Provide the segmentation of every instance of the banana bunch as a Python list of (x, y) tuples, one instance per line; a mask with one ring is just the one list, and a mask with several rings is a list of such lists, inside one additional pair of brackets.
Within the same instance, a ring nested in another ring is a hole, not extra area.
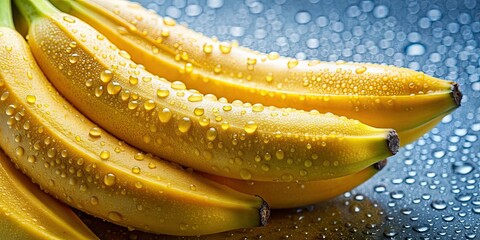
[[(66, 101), (47, 80), (35, 61), (30, 49), (22, 36), (10, 28), (3, 26), (0, 30), (0, 112), (1, 132), (0, 146), (18, 167), (44, 190), (65, 203), (85, 212), (126, 227), (150, 232), (177, 235), (198, 235), (226, 231), (232, 229), (260, 226), (266, 223), (269, 213), (268, 205), (259, 197), (241, 193), (209, 180), (169, 162), (157, 158), (133, 148), (112, 136), (87, 119)], [(72, 231), (57, 222), (50, 221), (43, 228)], [(52, 213), (48, 206), (44, 206), (45, 218)], [(17, 200), (13, 196), (4, 200), (15, 204)], [(78, 229), (78, 233), (73, 231), (70, 235), (79, 237), (81, 233)], [(2, 12), (8, 1), (2, 0)], [(92, 239), (85, 232), (84, 239)]]
[(149, 71), (167, 79), (181, 79), (188, 88), (222, 97), (271, 106), (294, 108), (308, 111), (315, 110), (325, 113), (329, 112), (354, 119), (374, 127), (395, 129), (400, 137), (402, 146), (415, 140), (433, 128), (440, 120), (460, 105), (462, 95), (455, 82), (441, 80), (409, 69), (374, 64), (338, 62), (304, 61), (282, 57), (276, 52), (265, 54), (241, 47), (234, 43), (221, 42), (214, 38), (210, 38), (176, 23), (172, 18), (163, 18), (152, 11), (147, 10), (139, 4), (123, 0), (74, 0), (70, 1), (50, 0), (59, 8), (80, 18), (94, 27), (120, 48), (130, 53), (133, 60), (143, 65)]
[[(17, 25), (27, 29), (27, 41), (15, 30), (11, 21), (10, 0), (0, 0), (0, 113), (0, 146), (16, 165), (42, 189), (69, 206), (119, 225), (148, 232), (184, 236), (201, 235), (266, 225), (271, 208), (289, 208), (303, 206), (332, 198), (365, 182), (385, 166), (386, 158), (395, 154), (400, 146), (412, 141), (432, 128), (446, 115), (460, 105), (461, 95), (457, 85), (406, 69), (370, 64), (306, 61), (284, 58), (275, 53), (263, 54), (203, 36), (125, 0), (89, 0), (79, 1), (45, 0), (14, 0), (24, 21)], [(79, 238), (92, 239), (79, 223), (80, 229), (64, 229)], [(59, 229), (59, 222), (46, 222), (44, 228)]]

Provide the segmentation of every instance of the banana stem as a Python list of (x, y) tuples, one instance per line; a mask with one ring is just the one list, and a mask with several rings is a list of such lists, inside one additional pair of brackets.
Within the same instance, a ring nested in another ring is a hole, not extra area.
[(10, 28), (15, 29), (13, 21), (11, 5), (11, 1), (9, 0), (0, 0), (0, 27), (6, 27)]
[[(27, 21), (27, 24), (30, 25), (32, 21), (38, 17), (52, 15), (60, 13), (61, 12), (57, 9), (51, 4), (46, 0), (14, 0), (15, 4)], [(0, 0), (0, 1), (4, 1), (5, 0)]]

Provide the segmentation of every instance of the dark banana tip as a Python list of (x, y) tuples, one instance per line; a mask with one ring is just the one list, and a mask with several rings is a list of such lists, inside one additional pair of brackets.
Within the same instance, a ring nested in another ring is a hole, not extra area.
[(397, 153), (400, 146), (400, 140), (398, 135), (396, 131), (391, 129), (387, 136), (387, 145), (392, 155), (395, 155)]
[(452, 84), (451, 89), (452, 92), (451, 93), (453, 99), (457, 106), (460, 106), (463, 95), (459, 89), (458, 84), (456, 82)]
[(270, 208), (267, 202), (261, 197), (257, 195), (256, 196), (262, 199), (262, 203), (260, 208), (259, 209), (260, 222), (260, 226), (265, 226), (267, 223), (270, 216)]
[(387, 164), (388, 160), (387, 159), (383, 159), (385, 160), (382, 160), (378, 162), (373, 164), (373, 167), (378, 170), (382, 170)]

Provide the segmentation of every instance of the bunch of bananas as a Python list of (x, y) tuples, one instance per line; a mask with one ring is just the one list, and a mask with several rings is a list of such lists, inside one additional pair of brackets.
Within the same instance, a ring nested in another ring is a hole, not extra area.
[[(359, 63), (304, 61), (281, 57), (276, 53), (263, 54), (204, 36), (126, 0), (14, 0), (20, 13), (15, 15), (18, 29), (25, 27), (27, 42), (15, 29), (12, 19), (10, 0), (0, 0), (0, 145), (16, 167), (52, 196), (74, 208), (123, 226), (149, 232), (184, 236), (208, 234), (236, 229), (266, 225), (271, 208), (291, 208), (310, 204), (334, 197), (357, 186), (377, 173), (386, 163), (386, 158), (396, 153), (399, 147), (414, 140), (431, 129), (444, 117), (460, 105), (462, 96), (456, 83), (438, 79), (408, 69)], [(49, 229), (48, 238), (66, 238), (92, 239), (92, 233), (66, 208), (47, 195), (42, 195), (11, 167), (7, 157), (1, 155), (0, 184), (12, 197), (0, 200), (2, 214), (15, 217), (2, 219), (1, 234), (11, 233), (21, 228), (27, 237), (42, 238), (41, 229)], [(56, 233), (60, 225), (64, 231)]]

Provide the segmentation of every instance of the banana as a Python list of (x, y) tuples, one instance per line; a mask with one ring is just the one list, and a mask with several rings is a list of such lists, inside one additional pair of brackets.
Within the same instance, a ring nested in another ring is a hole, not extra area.
[[(0, 199), (0, 234), (3, 239), (53, 239), (57, 240), (66, 239), (82, 239), (87, 240), (98, 239), (94, 233), (78, 218), (72, 210), (52, 197), (42, 191), (18, 170), (14, 168), (7, 156), (0, 149), (0, 187), (2, 190), (2, 196)], [(0, 3), (0, 6), (5, 6)]]
[(323, 180), (303, 182), (272, 182), (250, 181), (221, 177), (213, 175), (203, 174), (207, 177), (238, 191), (252, 195), (260, 195), (267, 201), (272, 209), (295, 208), (313, 204), (333, 198), (356, 187), (369, 179), (385, 167), (387, 160), (383, 160), (357, 173), (337, 178)]
[[(0, 201), (0, 235), (4, 239), (50, 239), (54, 240), (69, 239), (79, 239), (90, 240), (99, 238), (77, 217), (72, 210), (49, 195), (41, 191), (32, 181), (22, 174), (19, 170), (14, 168), (13, 164), (0, 148), (0, 187), (2, 194)], [(13, 32), (14, 25), (12, 21), (10, 0), (0, 0), (0, 45), (3, 45), (5, 32)], [(3, 69), (3, 64), (5, 57), (2, 50), (2, 55), (0, 55), (0, 68)], [(3, 78), (0, 78), (0, 82), (3, 82)], [(1, 100), (5, 99), (2, 94)], [(4, 127), (2, 123), (1, 129)]]
[(307, 110), (315, 109), (321, 112), (328, 112), (359, 120), (364, 123), (375, 127), (396, 129), (404, 146), (432, 129), (424, 128), (413, 135), (411, 129), (426, 124), (438, 116), (452, 111), (460, 105), (462, 95), (455, 82), (441, 80), (409, 69), (363, 63), (304, 61), (282, 57), (277, 53), (262, 54), (246, 48), (239, 47), (234, 43), (220, 42), (216, 39), (207, 37), (186, 27), (177, 24), (171, 18), (162, 18), (153, 11), (146, 10), (140, 4), (122, 0), (77, 0), (71, 1), (49, 0), (63, 11), (73, 14), (96, 28), (120, 48), (130, 53), (133, 60), (143, 65), (151, 72), (167, 79), (181, 79), (188, 88), (196, 89), (203, 93), (210, 93), (248, 102), (256, 102), (269, 105)]
[(113, 137), (86, 118), (74, 108), (59, 94), (42, 73), (22, 36), (9, 28), (1, 27), (0, 32), (0, 113), (0, 145), (17, 166), (45, 190), (60, 200), (71, 206), (98, 217), (120, 225), (149, 232), (173, 235), (201, 235), (241, 228), (260, 226), (266, 223), (269, 213), (268, 206), (261, 198), (240, 193), (182, 168), (175, 164), (160, 160), (131, 147)]
[(70, 15), (62, 13), (45, 1), (17, 1), (21, 11), (30, 18), (28, 41), (41, 68), (59, 92), (84, 114), (109, 132), (142, 150), (202, 172), (245, 180), (272, 181), (316, 180), (344, 176), (358, 171), (397, 152), (399, 145), (398, 137), (394, 130), (373, 128), (357, 121), (329, 114), (271, 107), (234, 101), (230, 103), (224, 98), (218, 99), (213, 95), (204, 95), (194, 90), (187, 90), (182, 82), (171, 82), (153, 75), (129, 59), (128, 53), (118, 49), (102, 35), (84, 22)]

